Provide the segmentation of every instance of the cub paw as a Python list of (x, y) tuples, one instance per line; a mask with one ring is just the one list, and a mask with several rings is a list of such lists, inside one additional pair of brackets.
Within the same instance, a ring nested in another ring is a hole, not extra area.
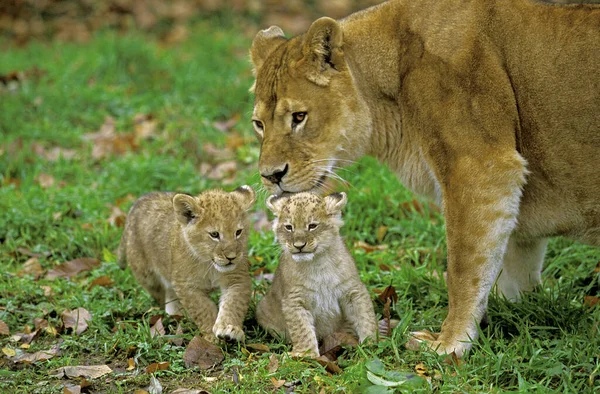
[(237, 341), (239, 342), (244, 341), (245, 335), (241, 327), (232, 325), (226, 325), (215, 325), (213, 328), (213, 332), (217, 338), (228, 341)]
[(456, 357), (460, 358), (471, 348), (471, 341), (447, 341), (441, 340), (439, 333), (433, 333), (425, 330), (423, 331), (411, 332), (411, 336), (409, 340), (405, 345), (407, 349), (416, 351), (420, 350), (422, 343), (428, 349), (436, 352), (440, 355), (450, 355), (454, 354)]
[(299, 350), (294, 350), (290, 352), (288, 352), (288, 356), (295, 359), (302, 358), (311, 358), (315, 359), (319, 357), (319, 355), (318, 351), (316, 351), (308, 349), (309, 350), (297, 351)]

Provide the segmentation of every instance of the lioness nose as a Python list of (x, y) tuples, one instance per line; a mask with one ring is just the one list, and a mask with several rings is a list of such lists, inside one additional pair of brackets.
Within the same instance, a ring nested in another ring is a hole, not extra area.
[(288, 164), (285, 164), (285, 167), (282, 169), (279, 168), (275, 169), (270, 173), (264, 172), (266, 173), (261, 173), (261, 176), (273, 183), (278, 184), (287, 173), (288, 171)]

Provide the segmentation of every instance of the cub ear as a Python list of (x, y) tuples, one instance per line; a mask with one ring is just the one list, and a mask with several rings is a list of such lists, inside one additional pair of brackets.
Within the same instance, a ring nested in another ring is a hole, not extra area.
[(327, 17), (323, 17), (313, 22), (305, 36), (303, 44), (303, 51), (304, 59), (310, 64), (312, 69), (307, 76), (310, 80), (318, 85), (323, 86), (328, 85), (332, 71), (341, 71), (345, 66), (342, 47), (343, 45), (343, 33), (339, 23), (335, 20)]
[(267, 29), (262, 30), (257, 33), (252, 43), (250, 51), (250, 57), (254, 68), (253, 69), (254, 76), (256, 76), (259, 69), (261, 68), (269, 54), (282, 43), (286, 41), (283, 30), (277, 26), (272, 26)]
[(234, 196), (242, 206), (244, 210), (249, 210), (252, 206), (255, 201), (256, 197), (255, 191), (251, 187), (247, 185), (243, 185), (234, 190), (232, 193)]
[(203, 210), (198, 204), (197, 200), (193, 197), (189, 195), (183, 194), (176, 194), (173, 198), (173, 206), (176, 216), (177, 220), (182, 224), (186, 225), (191, 222), (192, 219), (202, 216)]
[(335, 193), (324, 197), (325, 206), (327, 214), (332, 215), (337, 215), (341, 214), (341, 211), (345, 206), (347, 202), (347, 195), (343, 192)]
[(286, 199), (286, 197), (274, 195), (272, 195), (267, 198), (266, 202), (265, 202), (267, 207), (271, 212), (277, 216), (279, 216), (281, 212), (281, 210)]

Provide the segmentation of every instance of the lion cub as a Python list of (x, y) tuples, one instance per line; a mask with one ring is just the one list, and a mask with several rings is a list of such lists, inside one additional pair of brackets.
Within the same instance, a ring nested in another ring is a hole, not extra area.
[(256, 315), (259, 324), (270, 332), (284, 337), (292, 342), (293, 348), (292, 355), (319, 357), (318, 341), (336, 331), (347, 331), (355, 333), (361, 342), (369, 337), (374, 339), (378, 328), (372, 302), (365, 286), (360, 279), (353, 259), (338, 231), (342, 225), (341, 212), (347, 201), (346, 193), (338, 193), (322, 198), (316, 195), (304, 192), (287, 197), (270, 196), (265, 204), (277, 217), (273, 227), (282, 251), (271, 289), (258, 305)]
[[(181, 314), (181, 304), (207, 339), (214, 341), (218, 338), (241, 341), (245, 338), (242, 325), (247, 312), (251, 293), (251, 281), (247, 256), (247, 244), (249, 228), (247, 212), (255, 201), (255, 192), (248, 186), (242, 186), (230, 193), (220, 190), (208, 190), (194, 197), (184, 194), (153, 192), (139, 198), (129, 212), (118, 252), (119, 262), (122, 268), (128, 263), (137, 280), (165, 309), (168, 314)], [(210, 298), (210, 292), (217, 288), (221, 289), (219, 309)]]

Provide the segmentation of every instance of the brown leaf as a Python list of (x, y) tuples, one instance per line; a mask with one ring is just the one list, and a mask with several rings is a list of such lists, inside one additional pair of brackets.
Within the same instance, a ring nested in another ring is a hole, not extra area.
[(237, 133), (234, 132), (227, 135), (225, 144), (228, 149), (234, 150), (234, 151), (243, 146), (247, 143), (246, 139), (244, 137)]
[(57, 370), (53, 376), (60, 378), (65, 376), (72, 378), (79, 377), (83, 377), (87, 378), (94, 379), (101, 377), (107, 374), (112, 372), (112, 370), (109, 366), (105, 365), (93, 365), (89, 366), (68, 366), (62, 367)]
[(136, 135), (133, 133), (116, 133), (114, 118), (107, 116), (103, 124), (98, 132), (86, 134), (83, 138), (92, 143), (92, 158), (99, 160), (112, 155), (120, 155), (125, 153), (125, 152), (137, 149), (138, 145), (136, 139)]
[(126, 219), (126, 214), (117, 206), (112, 206), (111, 209), (111, 214), (108, 219), (108, 223), (116, 227), (123, 227), (125, 223)]
[(98, 277), (91, 282), (88, 288), (89, 289), (93, 288), (95, 286), (99, 286), (108, 287), (113, 286), (114, 282), (109, 276), (106, 275)]
[[(32, 331), (34, 332), (16, 333), (11, 336), (11, 340), (15, 342), (20, 342), (28, 344), (32, 342), (39, 334), (38, 330)], [(25, 330), (23, 331), (27, 331), (28, 326), (25, 326)]]
[(80, 258), (60, 264), (51, 270), (47, 273), (46, 278), (52, 280), (59, 277), (70, 278), (80, 273), (81, 272), (88, 271), (100, 265), (100, 261), (95, 258)]
[(171, 392), (170, 394), (209, 394), (207, 391), (203, 390), (189, 389), (184, 388), (180, 388)]
[(24, 255), (29, 257), (33, 257), (37, 258), (46, 257), (50, 255), (52, 253), (48, 252), (42, 253), (37, 253), (30, 251), (31, 250), (25, 248), (19, 247), (18, 249), (17, 247), (17, 252)]
[(157, 123), (153, 118), (152, 114), (139, 114), (134, 115), (134, 130), (136, 141), (144, 140), (155, 136), (155, 131)]
[(208, 157), (212, 159), (211, 161), (214, 162), (224, 161), (233, 159), (235, 157), (235, 153), (231, 150), (226, 148), (218, 148), (215, 144), (211, 143), (204, 143), (202, 146), (202, 150)]
[(136, 389), (134, 392), (134, 394), (149, 394), (148, 391), (141, 389)]
[(84, 308), (80, 307), (73, 310), (66, 310), (61, 313), (62, 318), (65, 329), (72, 328), (78, 336), (88, 328), (87, 322), (92, 320), (92, 315)]
[(258, 343), (253, 343), (255, 344), (246, 344), (246, 348), (251, 350), (263, 353), (268, 352), (270, 351), (269, 347), (266, 345)]
[(37, 257), (32, 257), (26, 261), (23, 265), (20, 271), (16, 272), (18, 276), (31, 275), (35, 278), (33, 279), (36, 280), (43, 274), (43, 269)]
[(55, 179), (51, 175), (44, 173), (40, 173), (35, 179), (39, 184), (42, 188), (47, 189), (51, 187), (55, 184)]
[(158, 318), (158, 320), (154, 323), (150, 329), (151, 337), (159, 336), (163, 336), (165, 335), (165, 331), (164, 327), (162, 323), (162, 318)]
[(40, 286), (40, 287), (44, 292), (44, 296), (48, 297), (52, 295), (53, 295), (53, 290), (51, 286)]
[(363, 241), (358, 240), (354, 244), (354, 249), (363, 249), (366, 253), (370, 253), (376, 251), (382, 251), (388, 249), (388, 245), (387, 244), (377, 245), (376, 246), (370, 245)]
[(45, 328), (49, 325), (47, 320), (42, 318), (35, 318), (33, 322), (34, 322), (34, 324), (35, 330), (39, 330)]
[(182, 24), (176, 24), (161, 40), (161, 42), (167, 45), (171, 45), (176, 44), (185, 40), (189, 37), (189, 33), (187, 27)]
[(269, 363), (267, 367), (267, 369), (269, 373), (272, 373), (276, 372), (279, 366), (278, 360), (276, 355), (275, 354), (271, 354), (271, 355), (269, 358)]
[(16, 351), (14, 349), (6, 347), (5, 346), (2, 350), (3, 354), (4, 354), (9, 357), (13, 357), (16, 356)]
[(378, 297), (381, 302), (385, 303), (388, 298), (391, 299), (391, 303), (396, 303), (398, 299), (398, 295), (397, 294), (394, 286), (391, 285), (386, 287), (383, 291)]
[(415, 371), (419, 376), (427, 378), (428, 376), (429, 371), (428, 370), (423, 363), (418, 363), (415, 367)]
[(126, 370), (129, 371), (135, 369), (135, 362), (134, 358), (128, 358), (128, 366)]
[(381, 226), (377, 229), (377, 233), (376, 237), (377, 241), (381, 243), (387, 233), (388, 229), (388, 227), (386, 226)]
[(338, 363), (329, 360), (328, 357), (322, 356), (318, 356), (315, 360), (320, 364), (325, 367), (328, 372), (332, 374), (341, 374), (342, 372), (341, 368), (336, 364)]
[(597, 305), (600, 300), (600, 298), (596, 296), (591, 296), (587, 295), (585, 296), (584, 297), (584, 305), (590, 308), (595, 306), (596, 305)]
[(45, 361), (54, 357), (60, 353), (60, 342), (51, 348), (47, 350), (43, 350), (32, 354), (28, 353), (24, 353), (21, 355), (10, 359), (16, 363), (20, 363), (29, 364), (34, 363), (40, 361)]
[(379, 270), (382, 271), (391, 271), (392, 268), (389, 265), (385, 264), (381, 263), (383, 264), (379, 264)]
[(0, 320), (0, 335), (10, 335), (10, 330), (8, 326), (4, 321)]
[(224, 121), (217, 121), (213, 122), (213, 127), (222, 132), (226, 132), (228, 131), (236, 125), (239, 121), (241, 117), (239, 113), (236, 113), (230, 118)]
[(184, 363), (187, 368), (191, 368), (197, 366), (201, 369), (208, 369), (221, 363), (224, 358), (222, 351), (218, 346), (201, 337), (195, 336), (189, 344), (184, 353), (183, 357)]
[(220, 163), (215, 166), (211, 168), (211, 170), (204, 175), (209, 179), (214, 180), (223, 180), (226, 178), (231, 178), (235, 176), (237, 169), (237, 165), (236, 161), (231, 160)]
[(179, 322), (178, 322), (175, 334), (176, 337), (170, 339), (170, 343), (171, 342), (177, 346), (182, 346), (184, 338), (182, 337), (183, 333), (183, 330)]
[(276, 378), (272, 377), (271, 378), (271, 382), (275, 389), (277, 389), (284, 385), (286, 381), (284, 380), (277, 380)]
[(146, 369), (146, 373), (149, 374), (155, 373), (156, 371), (167, 370), (170, 364), (169, 362), (160, 362), (158, 363), (153, 363), (149, 365)]
[(345, 345), (350, 347), (358, 345), (358, 338), (351, 334), (342, 332), (334, 332), (323, 339), (322, 344), (319, 349), (319, 353), (321, 354), (321, 357), (326, 357), (330, 361), (335, 361)]
[(81, 387), (79, 384), (75, 384), (68, 382), (63, 385), (63, 394), (80, 394), (81, 392)]

